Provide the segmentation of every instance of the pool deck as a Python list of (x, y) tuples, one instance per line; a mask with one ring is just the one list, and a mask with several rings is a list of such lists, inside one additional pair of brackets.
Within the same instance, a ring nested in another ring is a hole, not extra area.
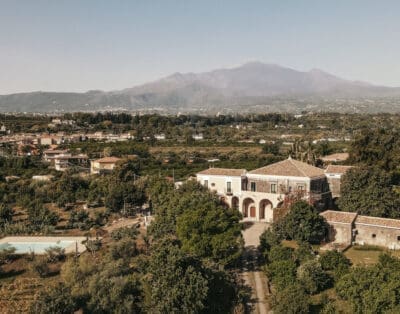
[(38, 242), (36, 243), (45, 242), (54, 242), (55, 244), (59, 241), (73, 241), (75, 242), (65, 248), (65, 253), (67, 254), (71, 253), (75, 253), (76, 249), (76, 242), (77, 246), (78, 253), (82, 253), (82, 252), (86, 251), (86, 246), (82, 242), (86, 240), (86, 237), (82, 237), (54, 236), (9, 236), (4, 238), (0, 239), (0, 244), (12, 242), (19, 242), (23, 243), (30, 242)]

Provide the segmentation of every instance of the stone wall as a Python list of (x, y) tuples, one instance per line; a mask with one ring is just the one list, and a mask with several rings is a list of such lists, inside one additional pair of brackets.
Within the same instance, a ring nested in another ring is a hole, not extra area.
[(329, 241), (340, 244), (349, 244), (349, 246), (352, 242), (352, 224), (348, 223), (343, 223), (329, 222), (329, 229), (328, 233)]
[(379, 226), (358, 224), (356, 220), (355, 227), (355, 243), (362, 245), (373, 245), (386, 247), (390, 249), (400, 249), (400, 229), (395, 228), (391, 228)]

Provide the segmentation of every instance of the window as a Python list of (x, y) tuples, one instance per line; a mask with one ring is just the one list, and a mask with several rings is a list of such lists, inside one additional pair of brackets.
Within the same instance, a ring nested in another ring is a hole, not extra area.
[(211, 187), (215, 187), (215, 183), (211, 183)]
[(208, 180), (204, 180), (204, 185), (207, 189), (208, 187)]
[(397, 240), (400, 241), (400, 236), (397, 236)]
[(232, 192), (231, 183), (232, 182), (227, 182), (227, 193), (231, 193)]
[(277, 193), (277, 184), (271, 184), (270, 189), (271, 193)]
[(376, 238), (376, 234), (372, 234), (372, 238)]
[(249, 187), (251, 187), (251, 191), (254, 192), (256, 191), (256, 183), (255, 182), (251, 182), (251, 186)]
[(304, 191), (305, 190), (305, 186), (303, 185), (298, 185), (297, 187), (298, 191)]

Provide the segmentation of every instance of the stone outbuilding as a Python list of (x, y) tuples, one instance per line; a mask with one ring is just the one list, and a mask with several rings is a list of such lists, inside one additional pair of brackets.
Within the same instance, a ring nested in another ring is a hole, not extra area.
[(328, 240), (335, 246), (341, 246), (346, 247), (352, 244), (381, 246), (390, 249), (396, 250), (400, 249), (400, 220), (396, 219), (383, 218), (360, 215), (356, 213), (327, 210), (319, 214), (324, 217), (329, 225)]

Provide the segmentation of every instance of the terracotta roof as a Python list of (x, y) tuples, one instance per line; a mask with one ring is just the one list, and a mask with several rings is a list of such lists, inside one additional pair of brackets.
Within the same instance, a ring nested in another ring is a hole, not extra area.
[(338, 223), (345, 223), (349, 224), (353, 223), (353, 222), (357, 216), (357, 213), (351, 212), (344, 212), (338, 211), (328, 210), (321, 213), (319, 214), (322, 216), (329, 222)]
[(211, 175), (230, 176), (240, 176), (245, 175), (246, 171), (245, 169), (238, 169), (218, 168), (210, 168), (208, 169), (207, 169), (197, 173), (197, 174), (204, 175)]
[(324, 171), (321, 169), (310, 165), (306, 163), (289, 158), (283, 161), (279, 162), (257, 169), (253, 170), (248, 173), (252, 174), (265, 175), (283, 176), (304, 177), (308, 177), (310, 178), (315, 177), (319, 177), (324, 176)]
[(349, 153), (334, 153), (334, 154), (323, 156), (321, 159), (324, 161), (344, 161), (348, 159), (349, 157)]
[(98, 159), (93, 162), (104, 163), (115, 163), (119, 161), (120, 160), (122, 159), (115, 157), (103, 157), (105, 158)]
[(330, 165), (326, 168), (325, 173), (331, 173), (342, 174), (346, 173), (349, 169), (353, 168), (353, 166), (346, 166), (334, 165)]
[(391, 228), (400, 229), (400, 220), (396, 219), (382, 218), (377, 217), (363, 216), (359, 215), (354, 223), (359, 224), (363, 224), (376, 226), (381, 227)]

